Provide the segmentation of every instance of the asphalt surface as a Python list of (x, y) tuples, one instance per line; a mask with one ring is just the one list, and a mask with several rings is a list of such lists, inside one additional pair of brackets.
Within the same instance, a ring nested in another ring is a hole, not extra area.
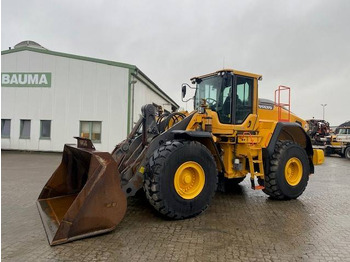
[(127, 214), (116, 230), (110, 233), (53, 247), (49, 246), (35, 203), (42, 188), (61, 160), (61, 154), (2, 152), (2, 237), (1, 256), (3, 261), (334, 261), (350, 261), (350, 161), (337, 157), (327, 157), (324, 165), (316, 167), (316, 174), (311, 177), (307, 188), (300, 198), (290, 201), (272, 201), (261, 191), (254, 191), (249, 188), (249, 180), (242, 181), (242, 185), (227, 193), (217, 193), (210, 207), (200, 216), (188, 220), (176, 221), (164, 220), (155, 213), (142, 194), (129, 199)]

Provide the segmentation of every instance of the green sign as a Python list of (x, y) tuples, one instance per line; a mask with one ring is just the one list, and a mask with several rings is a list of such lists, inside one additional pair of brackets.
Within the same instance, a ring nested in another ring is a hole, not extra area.
[(29, 72), (31, 73), (2, 73), (1, 76), (1, 83), (2, 87), (51, 87), (51, 73)]

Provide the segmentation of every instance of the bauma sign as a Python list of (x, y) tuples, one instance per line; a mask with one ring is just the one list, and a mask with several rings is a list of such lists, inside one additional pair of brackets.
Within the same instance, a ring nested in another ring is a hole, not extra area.
[(51, 73), (30, 72), (32, 73), (2, 73), (1, 78), (1, 83), (2, 87), (51, 87)]

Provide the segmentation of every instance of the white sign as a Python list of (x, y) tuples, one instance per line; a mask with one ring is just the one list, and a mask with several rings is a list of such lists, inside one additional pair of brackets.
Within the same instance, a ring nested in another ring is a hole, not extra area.
[(1, 85), (4, 87), (51, 87), (51, 73), (2, 73), (1, 78)]

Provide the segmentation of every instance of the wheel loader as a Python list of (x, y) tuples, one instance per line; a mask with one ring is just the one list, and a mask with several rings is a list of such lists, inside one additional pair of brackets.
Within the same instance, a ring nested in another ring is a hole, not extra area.
[[(209, 74), (192, 78), (196, 91), (194, 98), (194, 111), (186, 114), (177, 112), (162, 114), (161, 108), (152, 104), (144, 105), (142, 109), (142, 115), (126, 139), (116, 146), (112, 153), (97, 151), (89, 139), (77, 137), (77, 145), (65, 144), (63, 153), (62, 162), (44, 187), (37, 201), (39, 211), (50, 245), (56, 245), (114, 230), (125, 214), (127, 205), (127, 198), (134, 195), (142, 187), (151, 206), (163, 216), (172, 219), (185, 219), (199, 215), (208, 207), (217, 189), (228, 183), (239, 183), (248, 175), (252, 190), (261, 190), (271, 198), (279, 200), (295, 199), (301, 195), (307, 186), (310, 174), (314, 174), (314, 165), (322, 164), (324, 159), (323, 151), (312, 149), (311, 141), (300, 122), (290, 111), (290, 104), (280, 102), (279, 97), (273, 105), (258, 106), (258, 81), (262, 79), (260, 75), (229, 69), (225, 69)], [(182, 91), (184, 98), (188, 86), (183, 84)]]

